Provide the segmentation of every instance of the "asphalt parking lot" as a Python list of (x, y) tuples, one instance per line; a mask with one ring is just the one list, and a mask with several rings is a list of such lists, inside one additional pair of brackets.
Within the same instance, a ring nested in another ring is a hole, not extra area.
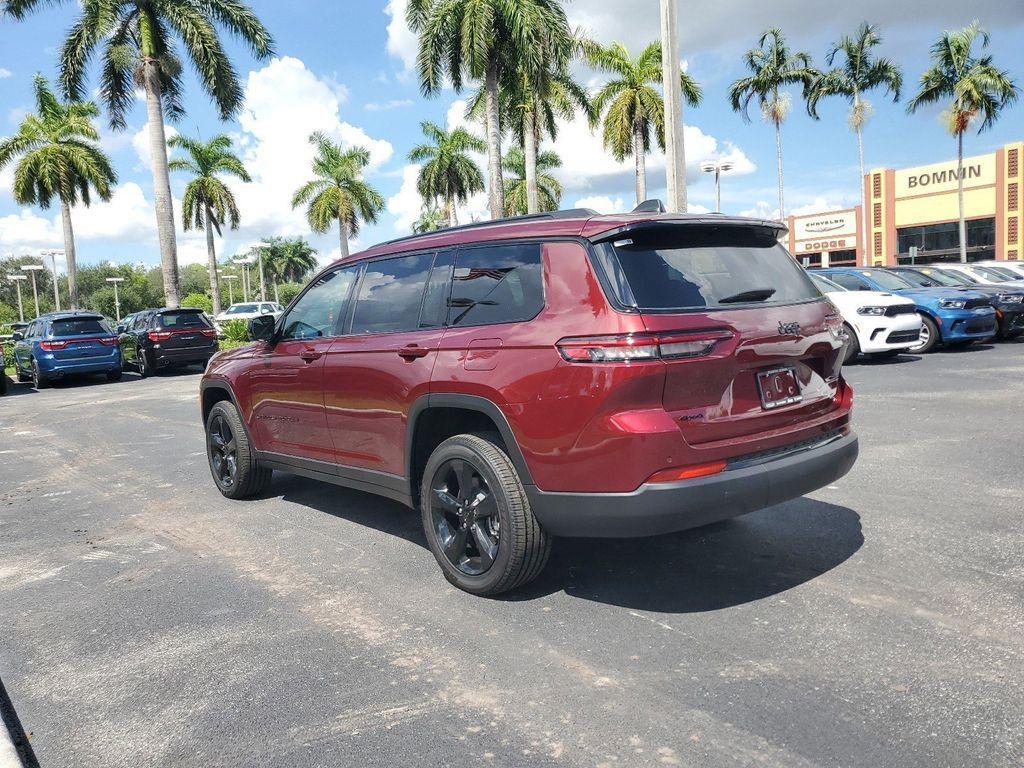
[(279, 474), (266, 498), (234, 503), (220, 497), (208, 476), (194, 374), (63, 386), (38, 393), (18, 384), (0, 405), (0, 677), (41, 766), (457, 766), (1022, 765), (1024, 753), (1024, 342), (849, 367), (862, 458), (849, 476), (809, 497), (712, 527), (651, 539), (625, 541), (559, 540), (547, 571), (525, 590), (495, 601), (472, 597), (447, 586), (426, 548), (416, 515), (397, 503)]

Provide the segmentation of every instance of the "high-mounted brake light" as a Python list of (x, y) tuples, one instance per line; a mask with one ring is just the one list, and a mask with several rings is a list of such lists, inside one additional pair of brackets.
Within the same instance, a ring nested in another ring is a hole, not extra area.
[(556, 344), (563, 359), (575, 363), (624, 363), (654, 360), (695, 358), (709, 355), (718, 343), (733, 336), (730, 332), (722, 330), (713, 331), (649, 333), (564, 338)]

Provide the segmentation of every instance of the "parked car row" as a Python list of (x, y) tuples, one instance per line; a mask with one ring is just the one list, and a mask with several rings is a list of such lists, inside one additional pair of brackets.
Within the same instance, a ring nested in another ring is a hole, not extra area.
[(957, 347), (995, 338), (1008, 339), (1024, 334), (1024, 276), (1004, 267), (981, 264), (860, 268), (848, 267), (816, 269), (809, 274), (816, 285), (840, 309), (850, 341), (846, 351), (846, 362), (852, 361), (860, 354), (871, 356), (891, 356), (900, 352), (927, 353), (940, 346)]

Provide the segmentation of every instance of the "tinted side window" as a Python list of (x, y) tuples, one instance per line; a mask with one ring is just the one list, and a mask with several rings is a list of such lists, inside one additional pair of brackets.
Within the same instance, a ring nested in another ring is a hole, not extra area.
[(351, 332), (355, 334), (382, 333), (413, 330), (417, 328), (424, 291), (433, 261), (433, 253), (428, 253), (378, 261), (367, 263), (355, 307)]
[(350, 293), (361, 268), (354, 266), (324, 274), (305, 292), (287, 316), (282, 334), (282, 339), (303, 339), (325, 337), (337, 335), (339, 325), (345, 316)]
[(544, 306), (541, 248), (541, 244), (531, 243), (468, 248), (458, 251), (454, 273), (448, 320), (449, 325), (479, 325), (526, 321), (536, 316)]
[(846, 273), (837, 273), (829, 275), (829, 279), (847, 289), (856, 291), (859, 290), (870, 290), (869, 286), (857, 277)]

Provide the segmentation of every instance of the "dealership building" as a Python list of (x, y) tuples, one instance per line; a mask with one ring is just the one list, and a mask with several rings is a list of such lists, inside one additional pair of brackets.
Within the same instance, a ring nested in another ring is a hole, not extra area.
[[(873, 169), (864, 179), (868, 215), (865, 223), (859, 207), (825, 213), (789, 217), (788, 248), (806, 267), (909, 264), (913, 258), (926, 262), (959, 261), (957, 169), (956, 160), (904, 169)], [(999, 259), (1024, 260), (1021, 187), (1024, 182), (1024, 142), (1014, 142), (988, 154), (963, 158), (964, 202), (969, 260)], [(861, 235), (866, 223), (867, 238)], [(863, 252), (867, 244), (868, 258)]]

